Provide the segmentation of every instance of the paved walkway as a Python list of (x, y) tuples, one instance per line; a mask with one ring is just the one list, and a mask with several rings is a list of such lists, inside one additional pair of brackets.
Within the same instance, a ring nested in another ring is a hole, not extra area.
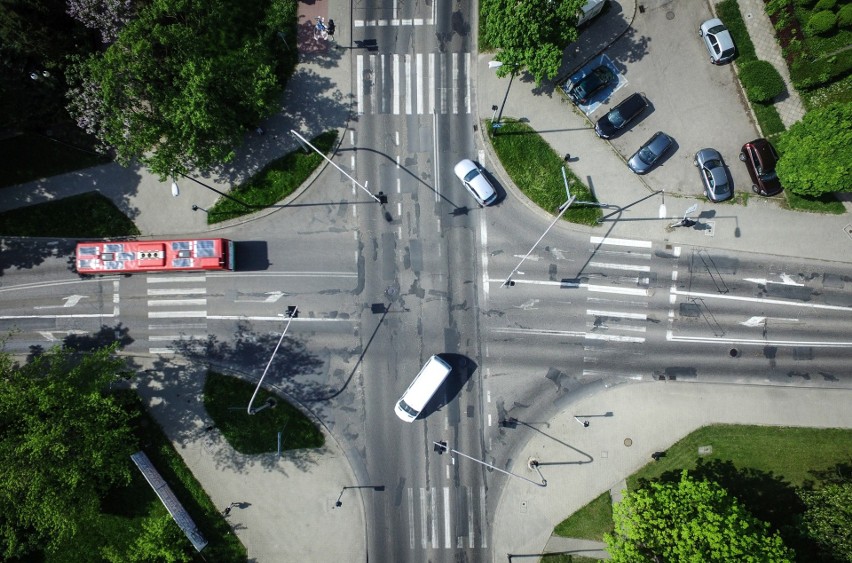
[(761, 0), (740, 0), (738, 4), (746, 26), (755, 48), (758, 59), (769, 62), (777, 69), (784, 80), (786, 87), (786, 91), (774, 104), (784, 124), (788, 128), (803, 117), (805, 113), (805, 109), (797, 91), (793, 88), (786, 62), (783, 57), (781, 49), (774, 35), (774, 29), (765, 9), (765, 3)]

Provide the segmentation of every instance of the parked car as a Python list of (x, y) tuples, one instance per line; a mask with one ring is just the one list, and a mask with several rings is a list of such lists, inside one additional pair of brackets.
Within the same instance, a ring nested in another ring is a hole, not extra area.
[(674, 140), (668, 135), (660, 131), (658, 131), (632, 155), (628, 161), (628, 165), (632, 171), (638, 174), (644, 174), (651, 170), (655, 164), (665, 153), (669, 151), (674, 144)]
[(606, 114), (598, 120), (595, 126), (595, 131), (598, 136), (605, 139), (612, 138), (625, 129), (627, 125), (641, 114), (648, 106), (648, 102), (642, 94), (638, 93), (634, 93), (613, 108)]
[(601, 13), (606, 4), (607, 0), (588, 0), (581, 8), (578, 17), (577, 28), (587, 23)]
[(613, 82), (617, 80), (615, 73), (605, 65), (602, 65), (597, 67), (575, 83), (569, 81), (562, 85), (562, 88), (575, 104), (587, 104), (595, 94)]
[(481, 206), (488, 206), (495, 202), (497, 198), (497, 193), (478, 165), (469, 159), (463, 159), (455, 165), (454, 171), (465, 187)]
[(752, 141), (743, 145), (739, 158), (746, 166), (752, 181), (752, 190), (759, 195), (768, 196), (775, 196), (783, 190), (776, 173), (775, 168), (779, 157), (774, 147), (765, 139), (761, 138)]
[(731, 198), (733, 194), (727, 172), (722, 158), (719, 152), (711, 148), (705, 148), (697, 152), (692, 163), (699, 168), (699, 170), (706, 197), (713, 202), (720, 202)]
[(711, 63), (718, 65), (723, 64), (733, 59), (736, 53), (736, 49), (731, 34), (719, 18), (713, 18), (702, 23), (699, 29), (699, 34), (703, 39), (710, 56)]

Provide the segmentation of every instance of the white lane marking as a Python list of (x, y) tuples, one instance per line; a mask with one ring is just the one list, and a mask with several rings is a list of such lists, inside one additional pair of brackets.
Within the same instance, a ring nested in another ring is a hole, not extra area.
[(602, 286), (587, 284), (580, 284), (581, 287), (585, 287), (589, 291), (594, 292), (619, 294), (628, 295), (641, 295), (648, 296), (650, 292), (646, 289), (634, 288), (623, 288), (608, 286)]
[(469, 486), (466, 489), (468, 516), (469, 546), (469, 548), (474, 548), (475, 544), (474, 537), (474, 523), (473, 519), (472, 498), (472, 490)]
[[(374, 115), (378, 113), (378, 101), (380, 97), (374, 90), (375, 88), (375, 80), (376, 74), (374, 69), (377, 69), (376, 60), (376, 55), (369, 55), (371, 95), (371, 111)], [(384, 67), (383, 65), (384, 61), (384, 54), (381, 57), (381, 70), (383, 73)]]
[(400, 95), (399, 54), (393, 54), (392, 57), (393, 90), (393, 114), (397, 116), (400, 112)]
[(399, 178), (396, 179), (397, 188), (397, 192), (398, 194), (401, 193), (401, 179)]
[(148, 300), (147, 304), (149, 307), (154, 306), (201, 306), (206, 305), (207, 301), (206, 297), (201, 299), (184, 299), (166, 300), (162, 299), (158, 300)]
[(505, 328), (492, 328), (490, 332), (512, 334), (525, 334), (551, 336), (560, 336), (583, 337), (586, 333), (582, 331), (566, 331), (562, 330), (540, 329), (514, 328)]
[(45, 282), (38, 282), (13, 285), (0, 288), (0, 292), (4, 292), (20, 290), (36, 289), (81, 283), (99, 283), (102, 281), (107, 281), (119, 274), (112, 275), (105, 279), (98, 278), (96, 279), (80, 279), (69, 281)]
[(151, 347), (153, 348), (149, 348), (149, 353), (161, 355), (176, 354), (176, 352), (174, 349), (166, 348), (155, 348)]
[(625, 239), (592, 236), (589, 241), (593, 244), (605, 244), (621, 246), (627, 246), (645, 248), (652, 248), (652, 241), (645, 241)]
[(641, 343), (645, 342), (645, 337), (633, 337), (629, 336), (605, 334), (591, 333), (585, 333), (585, 339), (607, 341), (624, 342)]
[(413, 499), (413, 489), (410, 487), (407, 488), (408, 504), (409, 532), (410, 545), (410, 549), (414, 549), (415, 545), (415, 530)]
[(451, 54), (452, 74), (452, 88), (451, 92), (452, 100), (452, 114), (458, 114), (458, 79), (459, 75), (458, 60), (458, 53), (454, 52)]
[[(484, 518), (486, 514), (486, 504), (485, 487), (484, 485), (480, 487), (480, 515)], [(481, 548), (488, 548), (487, 543), (486, 534), (482, 532), (481, 537)], [(482, 527), (485, 528), (485, 526)]]
[(183, 330), (204, 329), (208, 328), (206, 323), (185, 323), (181, 324), (148, 324), (148, 330), (161, 330), (165, 329), (174, 330)]
[(74, 307), (82, 298), (88, 297), (83, 295), (73, 295), (62, 298), (65, 302), (63, 305), (45, 306), (34, 306), (33, 309), (37, 310)]
[(785, 274), (780, 274), (782, 281), (775, 281), (769, 280), (765, 278), (745, 278), (742, 280), (762, 285), (772, 284), (787, 285), (802, 287), (806, 285), (805, 284), (793, 281), (789, 275)]
[(146, 277), (146, 282), (150, 284), (155, 283), (195, 283), (201, 281), (206, 281), (206, 275), (190, 276), (172, 276), (152, 275)]
[(435, 79), (435, 54), (430, 52), (428, 57), (429, 93), (429, 104), (428, 106), (430, 114), (435, 114), (435, 90), (436, 86)]
[(69, 330), (67, 331), (36, 331), (36, 333), (43, 337), (46, 340), (50, 342), (55, 342), (59, 339), (53, 334), (59, 334), (67, 336), (72, 335), (83, 335), (90, 334), (86, 331), (80, 330)]
[(207, 339), (207, 333), (200, 333), (198, 334), (167, 335), (150, 335), (148, 338), (149, 341), (160, 342), (167, 341), (181, 341), (187, 339), (197, 338), (202, 339)]
[(437, 114), (433, 112), (433, 152), (434, 156), (433, 161), (433, 177), (435, 181), (434, 189), (435, 193), (435, 199), (436, 203), (440, 201), (441, 193), (441, 185), (439, 179), (440, 153), (438, 149), (437, 132)]
[[(209, 320), (237, 320), (260, 321), (281, 321), (284, 314), (283, 312), (275, 316), (259, 316), (237, 315), (211, 315), (206, 318)], [(302, 317), (291, 320), (295, 324), (301, 323), (322, 322), (356, 322), (358, 319), (330, 318), (300, 318)]]
[[(385, 70), (386, 57), (384, 54), (379, 56), (380, 66), (380, 75), (383, 80), (386, 75)], [(381, 105), (380, 112), (385, 114), (387, 101), (384, 96), (372, 96), (375, 98), (381, 99)], [(375, 79), (373, 84), (375, 87)]]
[(852, 313), (852, 308), (845, 306), (838, 306), (814, 303), (785, 301), (776, 299), (771, 299), (720, 294), (705, 293), (686, 291), (674, 291), (673, 294), (691, 297), (698, 297), (722, 299), (760, 303), (765, 303), (782, 305), (794, 307), (799, 307), (828, 310), (844, 311)]
[(445, 526), (445, 548), (451, 548), (450, 527), (450, 508), (449, 491), (449, 487), (444, 487), (443, 491)]
[(189, 288), (185, 289), (179, 288), (168, 288), (164, 289), (147, 289), (147, 295), (152, 296), (175, 295), (183, 295), (206, 294), (206, 288)]
[[(160, 311), (158, 312), (148, 312), (148, 318), (206, 318), (206, 311)], [(281, 320), (279, 317), (277, 320)]]
[[(471, 91), (470, 82), (470, 53), (466, 52), (464, 55), (465, 79), (465, 87), (464, 94), (465, 110), (466, 114), (471, 114), (470, 89)], [(472, 543), (470, 547), (473, 547)]]
[(793, 322), (791, 323), (801, 322), (796, 318), (787, 318), (765, 317), (753, 316), (748, 319), (749, 320), (738, 322), (742, 325), (748, 327), (757, 327), (765, 324), (770, 320), (777, 322), (777, 321), (784, 322)]
[(58, 315), (6, 315), (0, 316), (0, 320), (32, 319), (60, 319), (83, 318), (111, 318), (115, 315), (107, 314), (94, 313), (92, 314), (80, 314)]
[(838, 341), (834, 342), (826, 341), (803, 341), (781, 340), (750, 339), (738, 338), (695, 337), (675, 336), (670, 329), (666, 335), (666, 340), (671, 341), (697, 343), (711, 343), (716, 344), (720, 343), (764, 346), (768, 345), (783, 346), (788, 346), (838, 348), (852, 348), (852, 341)]
[(417, 103), (417, 114), (421, 116), (424, 112), (424, 105), (423, 100), (424, 96), (423, 85), (423, 57), (421, 53), (416, 53), (416, 81)]
[(238, 273), (230, 275), (220, 276), (215, 277), (303, 277), (319, 277), (323, 278), (334, 277), (342, 277), (344, 278), (357, 277), (357, 272), (337, 272), (331, 271), (327, 272), (321, 271), (305, 271), (301, 272), (278, 272), (272, 273), (252, 272)]
[(364, 88), (363, 55), (357, 55), (356, 62), (356, 80), (358, 84), (356, 91), (356, 109), (358, 114), (364, 114), (363, 100)]
[(412, 89), (411, 54), (404, 54), (405, 78), (406, 96), (405, 103), (405, 113), (410, 116), (412, 112), (412, 100), (413, 96)]
[(488, 309), (489, 290), (488, 277), (488, 262), (487, 239), (487, 222), (485, 218), (485, 213), (479, 214), (480, 218), (481, 248), (480, 254), (482, 266), (482, 274), (483, 282), (482, 286), (484, 295), (483, 300), (483, 308)]
[(437, 517), (437, 496), (435, 487), (430, 487), (430, 510), (432, 525), (432, 548), (439, 548), (438, 526)]
[(623, 270), (632, 271), (650, 272), (650, 265), (636, 265), (624, 264), (610, 263), (590, 261), (589, 264), (590, 266), (594, 266), (602, 268)]
[(587, 309), (586, 314), (589, 315), (625, 318), (639, 320), (647, 320), (647, 314), (608, 311), (596, 310)]
[(421, 487), (420, 490), (421, 522), (421, 547), (425, 550), (428, 546), (428, 533), (427, 524), (428, 520), (427, 513), (427, 509), (426, 492), (425, 488)]

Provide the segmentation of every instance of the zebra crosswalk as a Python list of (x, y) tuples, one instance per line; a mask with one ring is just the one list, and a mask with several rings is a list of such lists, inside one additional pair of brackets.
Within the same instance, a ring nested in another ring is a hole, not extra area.
[(167, 355), (177, 353), (177, 343), (188, 340), (204, 342), (207, 337), (207, 302), (206, 275), (171, 276), (159, 275), (146, 277), (148, 317), (151, 322), (148, 327), (149, 353)]
[(435, 114), (471, 114), (471, 53), (416, 53), (412, 54), (380, 54), (360, 55), (356, 57), (356, 105), (358, 114), (428, 115)]
[(407, 487), (402, 514), (407, 514), (409, 533), (409, 548), (414, 549), (440, 549), (487, 548), (488, 544), (485, 532), (487, 528), (485, 487)]

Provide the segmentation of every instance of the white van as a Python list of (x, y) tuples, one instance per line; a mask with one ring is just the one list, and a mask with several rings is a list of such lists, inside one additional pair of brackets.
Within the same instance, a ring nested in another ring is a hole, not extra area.
[(448, 363), (437, 356), (432, 355), (412, 382), (399, 401), (395, 405), (395, 412), (400, 419), (406, 422), (413, 422), (417, 417), (450, 373), (452, 369)]
[(605, 6), (607, 0), (589, 0), (582, 6), (578, 17), (578, 21), (577, 25), (578, 27), (586, 23), (597, 15), (599, 15)]

